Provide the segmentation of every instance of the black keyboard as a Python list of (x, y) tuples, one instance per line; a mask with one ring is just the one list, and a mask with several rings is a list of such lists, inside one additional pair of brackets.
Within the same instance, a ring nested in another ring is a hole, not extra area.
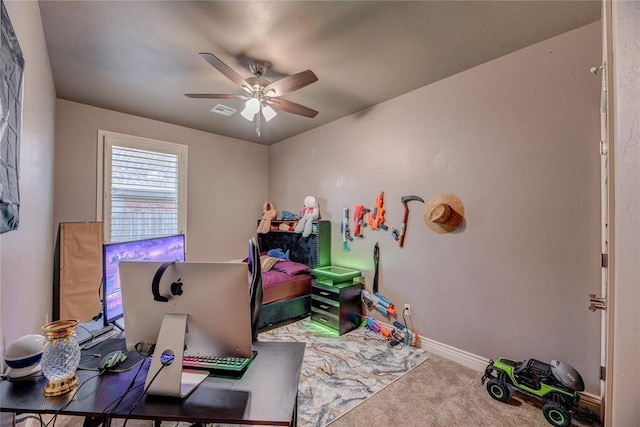
[(89, 337), (89, 339), (86, 339), (79, 343), (81, 347), (81, 349), (86, 350), (94, 347), (106, 340), (117, 336), (122, 332), (110, 325), (99, 331), (92, 331), (94, 337)]
[[(251, 363), (254, 358), (233, 357), (219, 357), (191, 356), (185, 355), (183, 358), (183, 367), (195, 369), (201, 369), (208, 370), (213, 376), (219, 376), (237, 378), (243, 374)], [(254, 357), (256, 353), (254, 351)]]

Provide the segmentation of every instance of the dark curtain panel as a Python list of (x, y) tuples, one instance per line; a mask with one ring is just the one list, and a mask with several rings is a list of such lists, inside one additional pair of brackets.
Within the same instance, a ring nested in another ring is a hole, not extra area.
[(4, 1), (0, 1), (0, 141), (0, 233), (4, 233), (18, 228), (19, 220), (19, 208), (20, 204), (18, 180), (19, 152), (22, 106), (22, 90), (24, 63), (24, 58), (5, 7)]

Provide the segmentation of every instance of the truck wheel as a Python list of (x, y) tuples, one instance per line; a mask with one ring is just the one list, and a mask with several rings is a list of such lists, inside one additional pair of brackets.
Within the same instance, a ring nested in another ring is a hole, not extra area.
[(487, 390), (490, 396), (494, 399), (504, 403), (509, 399), (510, 395), (510, 391), (506, 384), (499, 380), (495, 379), (491, 379), (487, 384)]
[(570, 414), (564, 406), (558, 403), (554, 402), (547, 402), (542, 408), (544, 416), (547, 421), (554, 426), (563, 427), (567, 427), (571, 425), (571, 418)]

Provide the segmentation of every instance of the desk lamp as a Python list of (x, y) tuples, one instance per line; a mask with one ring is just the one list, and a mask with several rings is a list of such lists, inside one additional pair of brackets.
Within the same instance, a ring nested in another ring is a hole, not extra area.
[(44, 336), (36, 334), (30, 334), (19, 338), (10, 345), (7, 350), (4, 357), (5, 362), (9, 368), (7, 372), (8, 379), (16, 379), (23, 378), (34, 375), (41, 371), (40, 361), (44, 350)]

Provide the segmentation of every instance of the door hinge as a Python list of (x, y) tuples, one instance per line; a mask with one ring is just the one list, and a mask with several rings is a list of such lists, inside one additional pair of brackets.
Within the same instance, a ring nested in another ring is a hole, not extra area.
[(602, 253), (601, 256), (601, 267), (604, 268), (608, 268), (608, 254)]
[(606, 298), (604, 297), (596, 297), (596, 294), (589, 294), (590, 306), (588, 307), (590, 311), (603, 310), (607, 309), (606, 308)]
[(604, 141), (601, 140), (600, 143), (600, 155), (604, 155), (602, 156), (608, 155), (608, 143)]
[(605, 381), (606, 379), (606, 368), (604, 366), (600, 366), (600, 370), (599, 379)]

